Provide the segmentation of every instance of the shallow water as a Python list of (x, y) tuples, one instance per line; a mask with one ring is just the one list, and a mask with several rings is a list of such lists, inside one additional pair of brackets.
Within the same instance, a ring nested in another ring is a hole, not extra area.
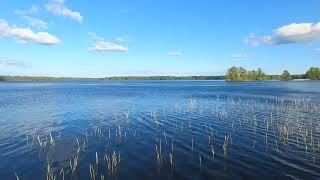
[[(16, 179), (15, 174), (21, 179), (47, 179), (47, 166), (50, 164), (49, 172), (61, 180), (64, 173), (65, 179), (90, 179), (90, 163), (96, 172), (96, 179), (100, 179), (102, 173), (108, 179), (197, 179), (228, 178), (244, 179), (258, 177), (268, 179), (276, 177), (283, 179), (316, 179), (320, 177), (320, 81), (298, 81), (282, 82), (278, 81), (229, 83), (222, 81), (66, 81), (62, 82), (0, 82), (0, 179)], [(108, 170), (105, 154), (111, 156), (114, 152), (117, 163), (113, 170)], [(70, 167), (70, 159), (78, 157), (77, 166), (72, 173)], [(96, 163), (96, 153), (98, 158)]]

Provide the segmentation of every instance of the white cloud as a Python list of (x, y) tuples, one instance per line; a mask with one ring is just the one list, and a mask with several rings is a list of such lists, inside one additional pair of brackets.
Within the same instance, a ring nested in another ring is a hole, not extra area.
[(128, 51), (128, 47), (115, 43), (103, 40), (105, 39), (103, 38), (98, 36), (93, 32), (88, 32), (88, 35), (93, 39), (94, 43), (91, 47), (88, 48), (89, 51), (98, 52), (110, 52), (115, 51), (122, 52), (126, 52)]
[(61, 41), (58, 38), (53, 35), (52, 35), (47, 32), (33, 32), (31, 29), (27, 28), (18, 28), (15, 26), (9, 26), (9, 25), (5, 20), (1, 19), (0, 20), (0, 37), (11, 38), (13, 38), (19, 41), (20, 42), (26, 43), (27, 42), (31, 42), (44, 45), (52, 45), (57, 44)]
[(89, 48), (90, 51), (101, 52), (117, 51), (122, 52), (127, 52), (128, 50), (128, 48), (124, 46), (110, 42), (104, 41), (96, 41), (93, 46)]
[(23, 18), (30, 26), (42, 29), (47, 29), (47, 22), (44, 21), (40, 19), (33, 17), (37, 12), (38, 14), (39, 8), (39, 7), (35, 5), (32, 5), (30, 9), (22, 10), (15, 10), (14, 13), (19, 16)]
[(257, 36), (254, 34), (249, 35), (249, 37), (245, 39), (247, 43), (253, 46), (257, 46), (265, 44), (270, 45), (288, 44), (293, 43), (300, 43), (309, 42), (318, 39), (320, 39), (320, 22), (318, 23), (294, 23), (280, 27), (274, 30), (272, 34), (271, 35), (261, 36)]
[(126, 42), (130, 41), (125, 38), (121, 37), (117, 37), (115, 40), (118, 42), (124, 43), (122, 42)]
[(181, 56), (184, 54), (182, 52), (178, 51), (171, 51), (173, 52), (168, 52), (167, 55), (170, 56)]
[(81, 16), (80, 12), (74, 11), (70, 9), (64, 5), (64, 0), (51, 0), (50, 2), (45, 5), (45, 9), (49, 12), (53, 14), (58, 16), (62, 16), (70, 18), (70, 19), (78, 21), (80, 23), (82, 23), (83, 19), (83, 16)]
[(0, 57), (0, 65), (9, 66), (24, 67), (29, 67), (30, 65), (31, 64), (21, 61), (14, 60), (6, 57)]
[(30, 26), (42, 29), (47, 29), (47, 22), (44, 21), (40, 19), (28, 16), (23, 16), (23, 20), (24, 18), (28, 23)]
[(250, 55), (246, 54), (234, 54), (233, 53), (232, 58), (239, 59), (245, 59), (250, 58)]
[(39, 9), (39, 7), (35, 5), (32, 5), (30, 9), (23, 9), (25, 10), (18, 9), (13, 12), (17, 15), (29, 15), (38, 13)]

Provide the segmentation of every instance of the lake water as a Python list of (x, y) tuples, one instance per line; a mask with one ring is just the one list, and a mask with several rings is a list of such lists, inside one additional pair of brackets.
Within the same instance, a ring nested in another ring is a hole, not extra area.
[(0, 176), (2, 180), (16, 179), (16, 175), (22, 180), (45, 179), (55, 177), (61, 179), (101, 179), (101, 174), (106, 179), (202, 179), (225, 178), (242, 179), (255, 178), (268, 179), (277, 177), (281, 179), (320, 179), (320, 82), (315, 81), (265, 82), (252, 82), (230, 83), (222, 81), (67, 81), (65, 82), (0, 82)]

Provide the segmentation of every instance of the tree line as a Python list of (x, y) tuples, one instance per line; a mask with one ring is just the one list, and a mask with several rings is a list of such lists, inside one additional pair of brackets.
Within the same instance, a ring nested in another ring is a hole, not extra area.
[(109, 77), (103, 78), (106, 80), (223, 80), (224, 78), (224, 76), (119, 76), (117, 77)]
[(62, 77), (46, 77), (26, 76), (0, 76), (0, 81), (65, 81), (86, 80), (223, 80), (225, 76), (221, 75), (219, 76), (116, 76), (112, 77), (96, 78), (82, 78)]
[(259, 68), (256, 70), (247, 70), (242, 67), (234, 67), (236, 66), (229, 68), (226, 74), (224, 79), (227, 81), (252, 81), (273, 80), (282, 80), (286, 81), (294, 79), (305, 79), (316, 80), (320, 80), (320, 68), (318, 67), (311, 67), (305, 74), (297, 75), (291, 75), (289, 71), (288, 70), (284, 70), (281, 75), (269, 75), (265, 74), (261, 68)]
[(281, 75), (267, 75), (260, 67), (256, 70), (247, 70), (242, 67), (231, 67), (228, 71), (225, 76), (221, 75), (219, 76), (121, 76), (115, 77), (93, 78), (83, 78), (61, 77), (43, 77), (21, 76), (0, 76), (0, 81), (58, 81), (81, 80), (215, 80), (238, 81), (252, 81), (273, 80), (284, 80), (301, 79), (320, 80), (320, 67), (312, 67), (304, 74), (295, 75), (291, 75), (288, 70), (284, 70)]

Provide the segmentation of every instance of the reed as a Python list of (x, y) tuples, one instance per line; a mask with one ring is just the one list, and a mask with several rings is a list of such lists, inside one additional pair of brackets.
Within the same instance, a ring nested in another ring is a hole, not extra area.
[(125, 114), (126, 119), (127, 123), (129, 119), (129, 114), (131, 113), (127, 112)]
[(56, 178), (56, 176), (55, 176), (53, 171), (51, 167), (51, 165), (52, 164), (48, 163), (47, 168), (47, 180), (55, 180)]
[(115, 173), (118, 167), (118, 162), (117, 157), (115, 152), (114, 150), (112, 157), (112, 164), (111, 171), (112, 169), (112, 174), (116, 174)]
[(107, 155), (106, 153), (104, 158), (106, 162), (107, 166), (108, 173), (109, 172), (111, 172), (111, 160), (108, 154)]
[(55, 144), (54, 139), (51, 132), (50, 133), (50, 143), (53, 147)]
[(91, 180), (96, 180), (97, 172), (94, 166), (90, 164), (89, 163), (89, 168), (90, 176)]
[(115, 176), (118, 171), (121, 159), (120, 151), (118, 154), (118, 156), (117, 156), (115, 151), (114, 151), (111, 157), (107, 154), (105, 154), (104, 158), (106, 162), (108, 172), (110, 173), (108, 174)]
[(224, 153), (224, 157), (227, 157), (227, 153), (229, 141), (229, 136), (225, 136), (224, 140), (223, 149)]
[(96, 158), (96, 166), (98, 166), (99, 162), (98, 154), (97, 151), (95, 155), (97, 156), (95, 156)]
[(14, 174), (16, 178), (16, 180), (20, 180), (20, 179), (16, 172), (14, 172)]
[(39, 134), (37, 137), (37, 139), (39, 144), (41, 148), (45, 145), (44, 144), (40, 138)]
[(212, 159), (214, 159), (215, 154), (214, 147), (212, 144), (211, 147)]
[(194, 147), (193, 149), (194, 145), (194, 141), (192, 137), (192, 139), (191, 148), (193, 152)]
[(59, 174), (62, 175), (62, 180), (66, 179), (65, 178), (65, 175), (63, 167), (62, 169), (61, 169)]
[(70, 166), (71, 172), (73, 175), (76, 171), (78, 164), (78, 162), (79, 158), (77, 154), (76, 156), (75, 156), (72, 158), (70, 158), (69, 164)]
[(161, 163), (160, 154), (158, 148), (157, 144), (156, 146), (155, 144), (156, 156), (157, 160), (159, 164)]
[(78, 138), (76, 138), (77, 146), (77, 155), (80, 151), (80, 144)]
[(171, 170), (173, 167), (173, 154), (171, 153), (169, 153), (170, 162)]
[(86, 142), (87, 141), (84, 141), (82, 147), (83, 152), (85, 152)]
[(173, 142), (173, 138), (170, 140), (172, 140), (171, 143), (171, 151), (173, 152), (174, 147)]

